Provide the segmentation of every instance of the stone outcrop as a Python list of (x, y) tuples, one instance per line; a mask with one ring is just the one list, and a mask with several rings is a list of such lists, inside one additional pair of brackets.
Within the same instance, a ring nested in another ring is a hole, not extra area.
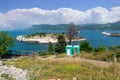
[(0, 62), (0, 66), (4, 65), (3, 64), (1, 60)]
[(16, 39), (17, 41), (26, 42), (31, 42), (44, 43), (50, 43), (48, 42), (56, 43), (57, 41), (57, 39), (55, 39), (49, 36), (43, 37), (39, 37), (35, 36), (31, 38), (32, 37), (28, 38), (24, 37), (26, 36), (19, 35), (21, 36), (17, 36)]
[[(6, 66), (1, 64), (1, 60), (0, 63), (0, 75), (4, 73), (4, 74), (8, 74), (8, 75), (16, 80), (29, 80), (29, 76), (27, 70), (23, 70), (19, 68), (17, 68), (13, 66)], [(3, 80), (5, 79), (0, 77), (0, 80), (2, 79)]]
[[(40, 37), (36, 36), (28, 38), (24, 36), (26, 35), (19, 35), (21, 36), (17, 36), (16, 39), (17, 41), (24, 42), (32, 42), (43, 43), (47, 43), (52, 42), (53, 43), (57, 43), (57, 38), (53, 38), (50, 36)], [(72, 40), (72, 42), (77, 41), (83, 41), (87, 39), (84, 38), (79, 38), (81, 39), (76, 39)], [(66, 39), (66, 42), (70, 41)]]

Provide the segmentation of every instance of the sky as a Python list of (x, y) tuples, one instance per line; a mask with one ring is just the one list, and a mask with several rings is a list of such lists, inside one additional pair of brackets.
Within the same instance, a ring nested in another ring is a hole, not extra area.
[(31, 27), (34, 24), (67, 24), (71, 22), (73, 22), (76, 24), (80, 24), (97, 23), (102, 24), (107, 23), (111, 23), (115, 22), (120, 21), (120, 0), (0, 0), (0, 30), (7, 30), (22, 29)]

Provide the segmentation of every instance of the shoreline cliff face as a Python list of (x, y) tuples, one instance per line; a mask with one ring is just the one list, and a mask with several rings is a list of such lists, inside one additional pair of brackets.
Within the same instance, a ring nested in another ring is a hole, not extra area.
[[(47, 43), (52, 42), (53, 43), (57, 43), (57, 37), (52, 35), (40, 36), (36, 36), (38, 35), (30, 37), (26, 37), (26, 35), (20, 35), (16, 37), (16, 40), (22, 42), (32, 42), (43, 43)], [(87, 40), (85, 38), (82, 38), (78, 39), (74, 39), (71, 41), (82, 41)], [(67, 38), (66, 41), (67, 42), (68, 42)]]
[(48, 42), (56, 43), (57, 41), (58, 40), (49, 36), (41, 37), (36, 36), (32, 37), (30, 37), (28, 38), (23, 35), (19, 35), (21, 36), (17, 36), (16, 39), (17, 40), (23, 42), (32, 42), (45, 43), (50, 43)]

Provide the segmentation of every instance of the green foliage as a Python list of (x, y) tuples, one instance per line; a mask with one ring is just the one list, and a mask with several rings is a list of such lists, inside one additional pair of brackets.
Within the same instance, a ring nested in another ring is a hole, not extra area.
[(13, 78), (8, 76), (10, 75), (3, 73), (2, 72), (1, 77), (2, 77), (8, 80), (16, 80)]
[(51, 42), (49, 42), (48, 45), (48, 51), (50, 52), (54, 52), (54, 48)]
[(99, 47), (94, 49), (95, 52), (107, 52), (107, 50), (105, 46), (99, 46)]
[(80, 56), (80, 57), (88, 59), (96, 60), (103, 61), (109, 61), (107, 62), (112, 61), (113, 61), (113, 55), (108, 53), (98, 53), (100, 54), (96, 53), (90, 53), (92, 54), (82, 52)]
[(120, 58), (120, 52), (118, 52), (117, 54), (116, 52), (116, 57), (119, 58)]
[(48, 36), (52, 38), (55, 38), (56, 39), (59, 34), (60, 33), (43, 33), (45, 32), (41, 33), (37, 32), (38, 33), (29, 34), (24, 36), (24, 37), (29, 38), (37, 36), (38, 37), (44, 37)]
[(89, 42), (85, 41), (83, 41), (80, 46), (82, 52), (83, 51), (88, 52), (92, 52), (93, 49)]
[(57, 39), (58, 41), (55, 48), (55, 52), (60, 53), (64, 53), (65, 52), (66, 42), (64, 37), (62, 33), (61, 35), (59, 35)]
[(7, 34), (9, 33), (5, 32), (0, 32), (0, 56), (2, 56), (6, 54), (9, 49), (9, 48), (14, 47), (14, 41), (12, 37)]
[(116, 45), (118, 46), (110, 46), (110, 51), (109, 52), (115, 56), (113, 57), (116, 57), (118, 62), (120, 62), (120, 45)]
[(54, 55), (54, 52), (43, 52), (38, 55), (44, 58), (46, 58), (50, 56), (50, 55)]
[(46, 33), (40, 33), (38, 32), (33, 34), (27, 35), (24, 37), (28, 38), (36, 36), (42, 37), (40, 36), (46, 36)]
[(110, 48), (108, 49), (115, 51), (116, 51), (120, 50), (120, 45), (116, 45), (118, 46), (110, 46)]

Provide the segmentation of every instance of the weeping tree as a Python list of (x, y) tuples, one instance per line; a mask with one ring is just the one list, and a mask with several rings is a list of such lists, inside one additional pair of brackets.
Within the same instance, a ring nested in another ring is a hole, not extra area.
[(78, 36), (79, 29), (78, 28), (72, 21), (68, 26), (66, 30), (67, 37), (69, 41), (69, 45), (71, 45), (72, 38), (73, 40), (75, 36)]
[(14, 45), (14, 41), (12, 37), (7, 34), (9, 33), (5, 32), (0, 32), (0, 57), (1, 57), (8, 53), (8, 50), (13, 47), (14, 47), (15, 43)]

